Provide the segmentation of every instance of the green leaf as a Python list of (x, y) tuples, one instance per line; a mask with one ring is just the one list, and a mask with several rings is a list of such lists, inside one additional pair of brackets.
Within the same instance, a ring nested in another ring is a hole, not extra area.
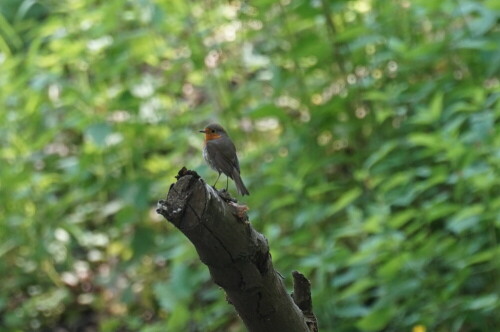
[(469, 265), (478, 264), (486, 262), (493, 262), (495, 258), (496, 257), (500, 257), (500, 248), (493, 248), (493, 249), (482, 251), (467, 258), (467, 264)]
[(398, 145), (398, 143), (394, 142), (388, 142), (380, 147), (380, 148), (376, 150), (376, 152), (371, 155), (370, 156), (365, 162), (365, 166), (366, 168), (370, 168), (375, 164), (385, 159), (389, 153), (395, 149)]
[(176, 331), (185, 330), (187, 323), (191, 317), (191, 312), (186, 306), (182, 305), (176, 305), (174, 309), (171, 313), (167, 322), (166, 326), (166, 330), (171, 331)]
[(346, 207), (360, 197), (363, 191), (359, 188), (355, 187), (345, 193), (330, 206), (327, 208), (326, 213), (327, 216), (330, 216), (338, 212)]
[(491, 310), (500, 308), (500, 297), (496, 294), (491, 294), (483, 296), (482, 296), (473, 300), (469, 302), (468, 307), (471, 310)]
[(467, 207), (464, 208), (453, 216), (447, 223), (447, 228), (453, 232), (459, 234), (464, 232), (473, 228), (477, 228), (478, 224), (481, 220), (481, 216), (484, 210), (484, 206), (479, 204), (478, 204)]
[(105, 123), (99, 123), (89, 126), (86, 130), (86, 134), (92, 143), (101, 148), (106, 146), (106, 141), (107, 137), (111, 134), (111, 128), (109, 124)]
[(393, 317), (395, 312), (394, 308), (391, 306), (383, 306), (385, 307), (380, 307), (372, 311), (367, 315), (358, 321), (356, 325), (359, 328), (364, 331), (380, 331), (384, 329)]
[(373, 286), (375, 284), (374, 281), (369, 278), (361, 278), (357, 280), (345, 290), (340, 293), (339, 301), (340, 300), (345, 299), (355, 295), (358, 295), (362, 293)]
[(414, 133), (416, 134), (410, 134), (408, 137), (408, 141), (414, 145), (415, 146), (421, 146), (427, 148), (432, 151), (438, 150), (439, 146), (438, 142), (440, 142), (440, 139), (434, 135), (430, 134), (418, 133)]
[(139, 226), (135, 229), (134, 236), (132, 242), (133, 257), (136, 259), (141, 258), (145, 255), (151, 252), (155, 246), (154, 237), (155, 232), (151, 229), (143, 226)]

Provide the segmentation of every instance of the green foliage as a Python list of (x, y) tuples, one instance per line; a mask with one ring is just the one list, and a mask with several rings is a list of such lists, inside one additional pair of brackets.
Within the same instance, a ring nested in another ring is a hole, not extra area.
[(306, 274), (312, 281), (314, 306), (322, 331), (492, 331), (499, 326), (500, 222), (500, 80), (500, 8), (498, 1), (430, 0), (359, 1), (198, 1), (120, 0), (98, 1), (69, 0), (25, 1), (0, 1), (0, 202), (0, 331), (9, 331), (93, 328), (102, 331), (244, 331), (243, 326), (185, 238), (155, 214), (155, 202), (166, 194), (176, 172), (183, 166), (198, 170), (210, 183), (215, 177), (201, 158), (202, 136), (195, 132), (214, 119), (225, 125), (239, 149), (242, 175), (253, 195), (242, 200), (249, 205), (251, 222), (269, 238), (276, 267), (287, 277), (295, 268)]

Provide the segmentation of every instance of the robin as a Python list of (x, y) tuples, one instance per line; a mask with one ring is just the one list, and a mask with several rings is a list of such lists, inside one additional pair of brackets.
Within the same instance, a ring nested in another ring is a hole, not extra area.
[[(204, 158), (210, 167), (219, 173), (219, 175), (214, 185), (214, 187), (220, 177), (221, 173), (234, 180), (237, 190), (240, 195), (250, 195), (240, 176), (240, 169), (235, 146), (222, 126), (216, 123), (208, 125), (204, 130), (199, 131), (205, 134), (205, 142), (203, 152)], [(228, 184), (228, 180), (227, 178), (226, 190), (227, 192)]]

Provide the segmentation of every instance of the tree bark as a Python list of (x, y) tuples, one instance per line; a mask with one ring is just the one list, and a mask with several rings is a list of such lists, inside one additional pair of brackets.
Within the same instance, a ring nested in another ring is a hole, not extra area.
[(273, 268), (267, 239), (251, 226), (246, 215), (247, 207), (239, 204), (224, 192), (218, 192), (204, 182), (196, 173), (183, 168), (177, 177), (178, 181), (170, 187), (166, 201), (159, 201), (157, 212), (162, 215), (180, 230), (194, 245), (202, 262), (208, 266), (214, 282), (225, 290), (228, 300), (235, 308), (250, 332), (274, 332), (279, 331), (296, 332), (306, 332), (317, 331), (317, 322), (311, 320), (312, 306), (309, 281), (298, 272), (294, 272), (294, 299), (287, 293), (280, 275)]

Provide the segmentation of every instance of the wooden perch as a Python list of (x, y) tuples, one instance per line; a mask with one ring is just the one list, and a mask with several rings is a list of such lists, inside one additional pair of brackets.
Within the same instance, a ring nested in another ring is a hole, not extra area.
[(157, 211), (178, 228), (194, 245), (202, 262), (208, 266), (214, 282), (225, 290), (229, 302), (233, 304), (249, 331), (254, 332), (279, 331), (296, 332), (306, 332), (317, 331), (317, 323), (313, 313), (309, 281), (298, 272), (294, 272), (294, 298), (287, 293), (280, 275), (274, 270), (266, 238), (251, 226), (246, 215), (247, 207), (239, 204), (224, 192), (219, 192), (208, 185), (194, 172), (182, 168), (177, 177), (178, 181), (170, 187), (166, 201), (159, 201)]

